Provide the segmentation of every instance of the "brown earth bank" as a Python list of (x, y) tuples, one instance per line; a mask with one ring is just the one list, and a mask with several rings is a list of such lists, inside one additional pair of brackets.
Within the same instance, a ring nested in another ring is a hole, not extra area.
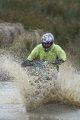
[(7, 45), (7, 47), (14, 42), (15, 38), (25, 32), (24, 27), (23, 28), (22, 24), (18, 23), (9, 23), (5, 22), (7, 23), (0, 23), (0, 47), (6, 47)]

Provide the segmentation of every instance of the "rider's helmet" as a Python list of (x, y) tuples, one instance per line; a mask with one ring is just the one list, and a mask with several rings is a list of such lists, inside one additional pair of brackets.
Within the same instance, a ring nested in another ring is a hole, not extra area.
[(54, 41), (54, 37), (51, 33), (47, 33), (43, 35), (41, 39), (42, 44), (43, 48), (47, 49), (50, 48)]

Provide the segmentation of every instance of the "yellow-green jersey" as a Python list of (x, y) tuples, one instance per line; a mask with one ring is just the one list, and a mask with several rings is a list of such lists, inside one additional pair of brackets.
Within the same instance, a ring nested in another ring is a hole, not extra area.
[(62, 60), (65, 61), (66, 59), (66, 54), (64, 50), (58, 45), (54, 44), (52, 45), (50, 50), (46, 52), (43, 47), (42, 44), (37, 45), (34, 49), (33, 49), (31, 53), (28, 57), (27, 59), (33, 61), (31, 60), (36, 60), (49, 61), (55, 62), (57, 58)]

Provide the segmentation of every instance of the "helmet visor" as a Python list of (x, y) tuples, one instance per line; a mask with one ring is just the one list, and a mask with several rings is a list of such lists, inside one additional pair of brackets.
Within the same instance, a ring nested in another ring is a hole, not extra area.
[(51, 44), (52, 46), (53, 42), (42, 42), (42, 46), (45, 48), (47, 48), (51, 47)]

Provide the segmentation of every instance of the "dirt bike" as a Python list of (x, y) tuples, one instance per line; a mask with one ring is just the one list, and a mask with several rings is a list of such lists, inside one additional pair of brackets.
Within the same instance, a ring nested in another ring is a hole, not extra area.
[(57, 79), (57, 75), (59, 71), (59, 66), (61, 63), (61, 61), (52, 62), (46, 61), (33, 61), (25, 60), (27, 61), (23, 61), (21, 65), (22, 67), (26, 67), (28, 72), (29, 72), (29, 74), (37, 76), (43, 76), (43, 79), (50, 80), (48, 79), (53, 79), (53, 78)]
[(52, 95), (54, 98), (58, 87), (57, 86), (58, 73), (59, 73), (55, 66), (59, 63), (58, 62), (54, 63), (52, 63), (48, 61), (25, 61), (23, 62), (22, 62), (21, 66), (25, 68), (22, 68), (26, 71), (27, 77), (28, 80), (31, 86), (31, 97), (30, 95), (31, 99), (31, 103), (35, 103), (32, 105), (36, 106), (40, 104), (40, 105), (46, 103), (48, 102), (46, 101), (51, 101), (52, 96), (51, 98)]

